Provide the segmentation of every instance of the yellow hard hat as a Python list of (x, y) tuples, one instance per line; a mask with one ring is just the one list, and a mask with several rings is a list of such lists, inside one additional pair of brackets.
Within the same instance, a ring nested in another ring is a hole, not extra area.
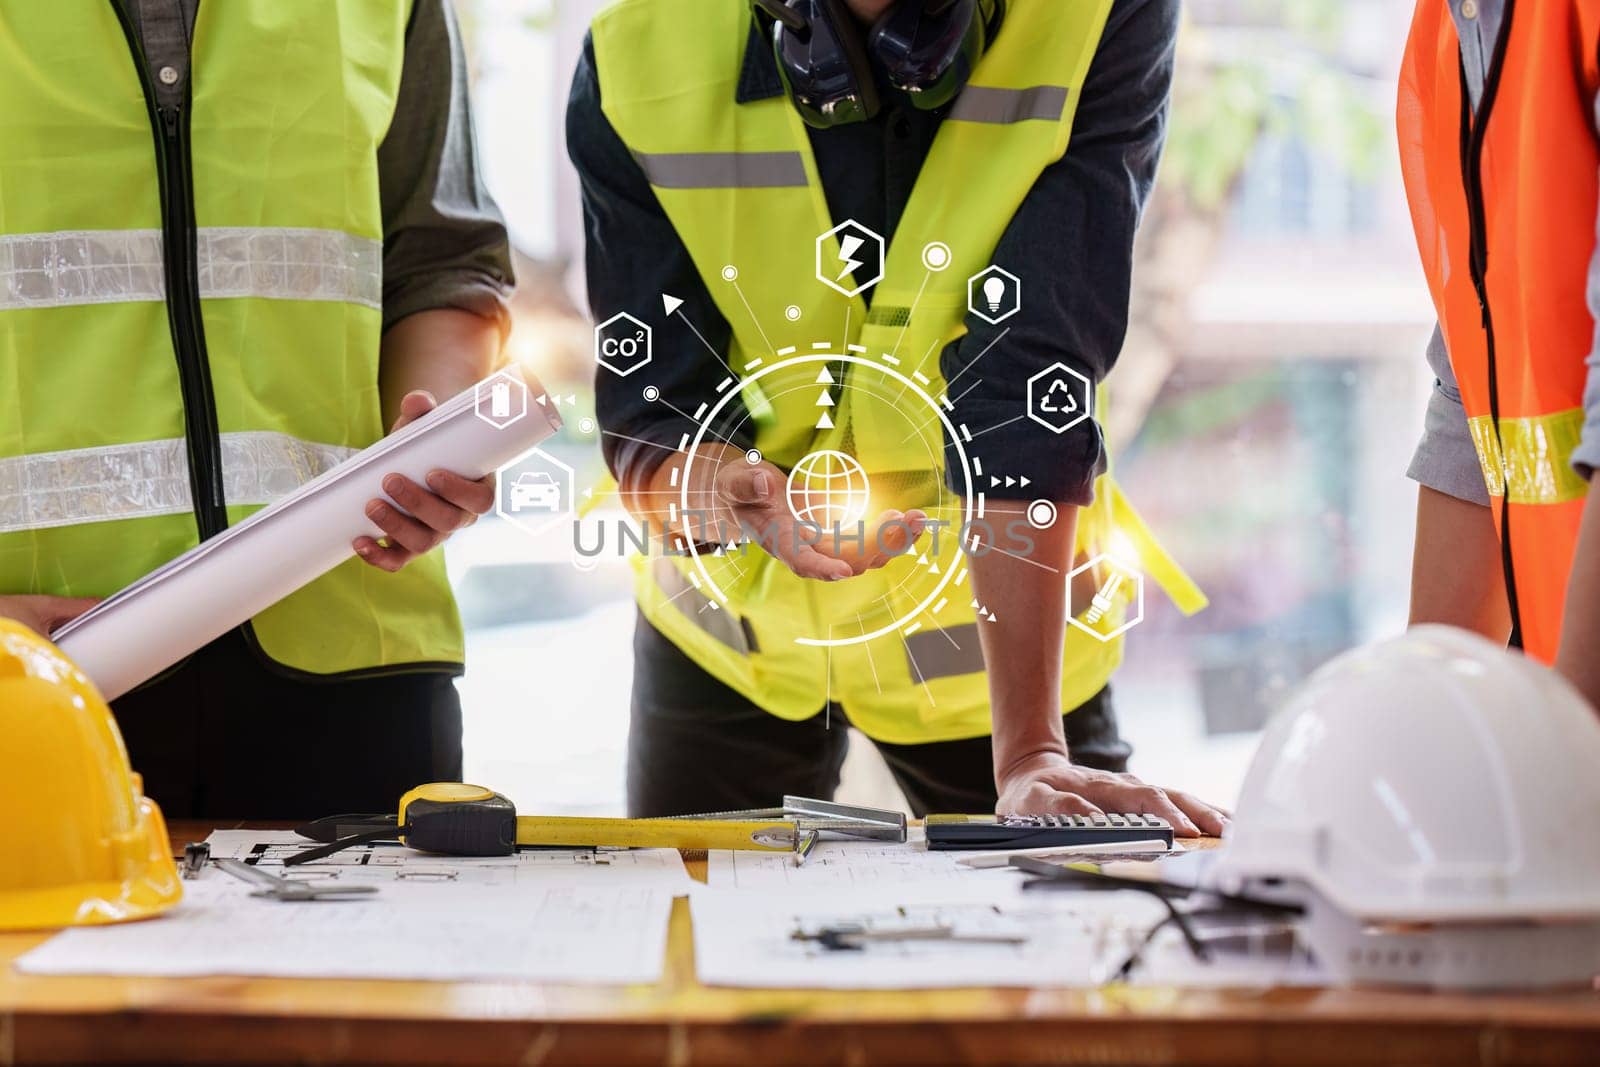
[(47, 641), (19, 623), (0, 618), (0, 818), (0, 931), (120, 922), (155, 915), (177, 903), (182, 893), (164, 821), (156, 805), (142, 794), (142, 783), (132, 770), (111, 711), (88, 678)]

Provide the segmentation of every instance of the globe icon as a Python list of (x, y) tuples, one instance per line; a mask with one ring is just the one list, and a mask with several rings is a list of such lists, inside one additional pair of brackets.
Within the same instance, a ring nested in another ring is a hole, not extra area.
[(831, 531), (836, 527), (853, 528), (866, 514), (870, 487), (866, 471), (854, 457), (838, 451), (822, 450), (805, 455), (789, 474), (788, 483), (790, 509), (797, 520)]

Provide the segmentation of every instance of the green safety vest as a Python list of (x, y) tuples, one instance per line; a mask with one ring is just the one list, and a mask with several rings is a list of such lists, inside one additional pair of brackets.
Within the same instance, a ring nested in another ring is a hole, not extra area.
[[(383, 437), (378, 371), (382, 292), (382, 237), (376, 153), (395, 109), (410, 4), (385, 0), (229, 0), (201, 6), (193, 34), (189, 114), (159, 112), (131, 31), (115, 3), (6, 4), (0, 12), (0, 387), (0, 592), (107, 596)], [(320, 675), (363, 671), (460, 669), (464, 644), (440, 556), (434, 553), (393, 576), (351, 560), (257, 617), (246, 628), (263, 653), (286, 669)]]
[[(841, 450), (859, 459), (872, 478), (872, 509), (934, 505), (938, 516), (960, 525), (944, 491), (939, 412), (904, 397), (918, 391), (902, 382), (892, 395), (860, 364), (836, 364), (858, 387), (841, 389), (833, 429), (819, 428), (817, 387), (808, 373), (782, 382), (750, 380), (763, 367), (822, 348), (896, 367), (949, 412), (937, 356), (965, 333), (969, 278), (986, 268), (1000, 238), (1042, 172), (1066, 153), (1079, 94), (1111, 8), (1110, 0), (1010, 0), (1005, 26), (939, 131), (888, 251), (871, 308), (817, 281), (818, 263), (843, 263), (838, 242), (815, 244), (833, 226), (804, 124), (787, 99), (734, 103), (752, 16), (748, 0), (621, 0), (595, 18), (592, 35), (604, 113), (637, 160), (733, 331), (727, 355), (764, 456), (786, 469), (817, 449)], [(919, 552), (859, 578), (825, 585), (796, 578), (784, 565), (754, 550), (740, 559), (712, 559), (715, 595), (690, 560), (662, 555), (637, 560), (636, 594), (647, 619), (711, 674), (772, 714), (794, 721), (814, 715), (832, 698), (867, 735), (896, 744), (982, 736), (991, 729), (988, 692), (970, 584), (952, 583), (936, 603), (917, 612), (928, 574), (966, 575), (955, 531), (948, 530), (935, 555), (925, 534)], [(1204, 598), (1157, 547), (1113, 484), (1103, 479), (1095, 503), (1080, 514), (1079, 550), (1097, 554), (1118, 534), (1123, 554), (1167, 588), (1185, 610), (1199, 610)], [(1062, 707), (1075, 708), (1103, 688), (1121, 659), (1122, 646), (1069, 630), (1063, 654)], [(832, 634), (872, 632), (863, 619), (872, 611), (908, 622), (873, 640), (825, 647), (803, 642)], [(924, 267), (923, 249), (936, 240), (950, 246), (953, 262), (941, 273)], [(907, 405), (917, 408), (908, 440)]]

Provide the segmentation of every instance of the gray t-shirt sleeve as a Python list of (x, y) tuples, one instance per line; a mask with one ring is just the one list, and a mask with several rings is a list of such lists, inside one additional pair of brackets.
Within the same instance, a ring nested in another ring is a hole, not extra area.
[(381, 205), (384, 225), (383, 325), (385, 329), (411, 313), (450, 306), (498, 321), (504, 334), (509, 328), (508, 298), (514, 281), (510, 247), (504, 221), (480, 174), (468, 100), (466, 65), (460, 35), (449, 0), (416, 0), (406, 41), (404, 62), (394, 116), (378, 154)]
[(1407, 472), (1408, 476), (1423, 485), (1456, 498), (1485, 506), (1490, 502), (1482, 468), (1469, 428), (1463, 404), (1440, 329), (1436, 325), (1427, 347), (1427, 360), (1436, 377), (1426, 410), (1424, 431)]
[[(1579, 443), (1571, 457), (1571, 465), (1582, 478), (1589, 480), (1596, 469), (1600, 469), (1600, 330), (1586, 360), (1587, 372), (1583, 397), (1584, 420)], [(1600, 315), (1600, 249), (1596, 249), (1596, 258), (1591, 263), (1588, 282), (1588, 298), (1591, 312)]]
[[(1583, 398), (1584, 422), (1579, 444), (1571, 458), (1572, 467), (1587, 481), (1600, 466), (1600, 245), (1598, 245), (1590, 263), (1587, 286), (1587, 300), (1589, 309), (1597, 324), (1597, 334), (1586, 361), (1587, 373)], [(1600, 131), (1600, 96), (1597, 96), (1594, 107), (1596, 118), (1596, 129)], [(1600, 212), (1597, 212), (1597, 232), (1600, 232)]]

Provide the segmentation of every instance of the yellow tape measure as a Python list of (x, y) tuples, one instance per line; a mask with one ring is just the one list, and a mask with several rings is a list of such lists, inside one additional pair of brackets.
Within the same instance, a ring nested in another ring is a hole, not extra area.
[(781, 820), (705, 820), (633, 819), (596, 817), (518, 816), (511, 800), (486, 788), (458, 783), (434, 783), (417, 787), (401, 798), (397, 817), (398, 835), (411, 849), (442, 854), (474, 856), (508, 855), (520, 846), (589, 847), (659, 847), (685, 849), (727, 849), (792, 852), (799, 846), (799, 829), (794, 823)]

